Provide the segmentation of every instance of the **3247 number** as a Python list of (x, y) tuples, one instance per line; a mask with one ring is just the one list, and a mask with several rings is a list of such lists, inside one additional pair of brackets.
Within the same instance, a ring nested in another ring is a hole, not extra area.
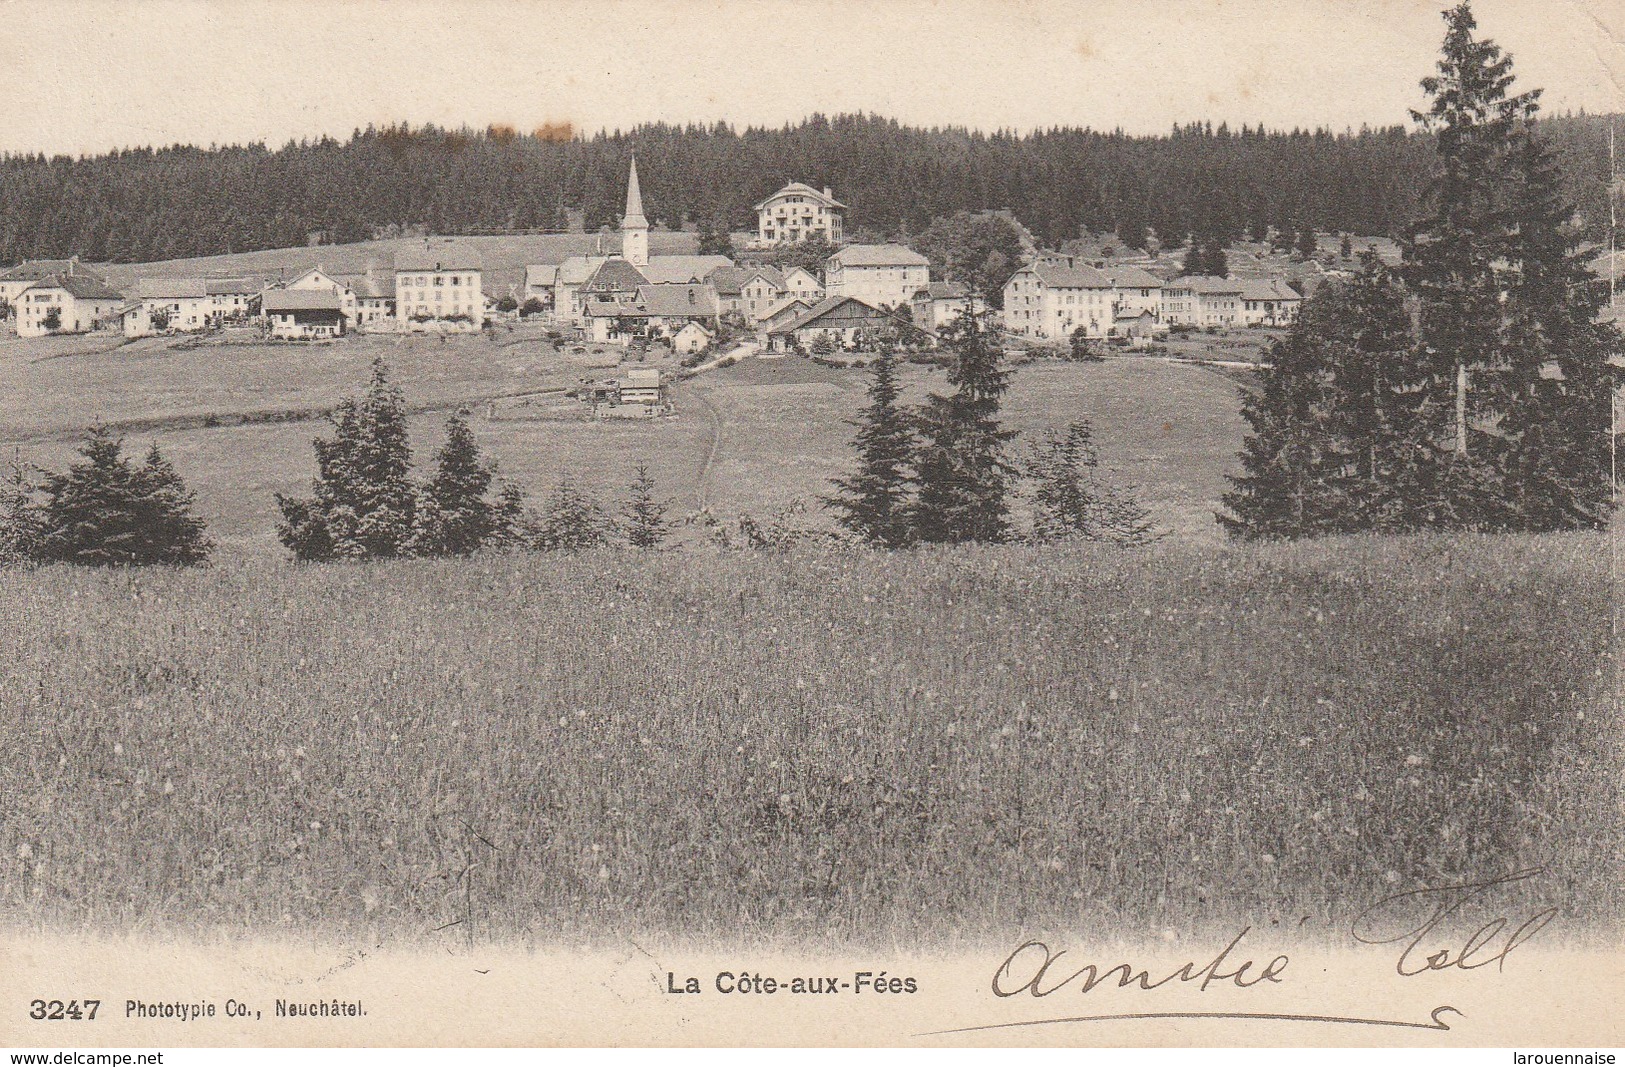
[(71, 1001), (35, 999), (31, 1001), (30, 1018), (36, 1020), (94, 1020), (101, 1002), (97, 1000)]

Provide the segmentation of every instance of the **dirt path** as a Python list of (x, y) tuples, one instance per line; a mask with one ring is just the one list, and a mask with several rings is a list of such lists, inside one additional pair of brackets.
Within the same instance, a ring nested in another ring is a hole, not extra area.
[(723, 435), (723, 425), (721, 412), (709, 397), (696, 390), (692, 394), (706, 410), (710, 420), (712, 433), (710, 443), (696, 479), (696, 511), (703, 511), (708, 507), (710, 489), (716, 460), (719, 453)]

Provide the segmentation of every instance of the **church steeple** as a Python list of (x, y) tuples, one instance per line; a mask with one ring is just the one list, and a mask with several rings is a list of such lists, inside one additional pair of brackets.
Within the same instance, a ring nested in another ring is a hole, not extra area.
[(648, 262), (648, 222), (643, 213), (640, 188), (634, 154), (630, 167), (625, 212), (621, 222), (622, 242), (622, 256), (636, 267), (645, 267)]

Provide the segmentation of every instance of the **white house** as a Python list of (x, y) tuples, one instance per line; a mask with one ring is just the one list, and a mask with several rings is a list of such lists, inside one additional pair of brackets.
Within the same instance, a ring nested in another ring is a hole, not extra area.
[(674, 352), (681, 355), (689, 355), (706, 350), (712, 344), (715, 334), (702, 323), (696, 320), (689, 320), (671, 338), (672, 347)]
[(347, 287), (353, 300), (352, 328), (360, 330), (389, 330), (397, 328), (396, 299), (392, 275), (372, 270), (369, 274), (336, 276), (335, 280)]
[(1246, 284), (1242, 280), (1202, 275), (1186, 275), (1169, 281), (1163, 288), (1162, 299), (1163, 303), (1162, 318), (1166, 324), (1199, 327), (1219, 327), (1236, 325), (1242, 318), (1242, 293)]
[(209, 314), (215, 323), (249, 318), (253, 313), (253, 307), (258, 297), (265, 288), (265, 282), (252, 278), (215, 278), (204, 280), (206, 294), (209, 298)]
[(1286, 326), (1295, 321), (1302, 302), (1300, 295), (1278, 279), (1245, 279), (1240, 296), (1242, 303), (1242, 322), (1247, 325), (1274, 326)]
[(482, 265), (477, 251), (452, 244), (413, 249), (397, 253), (394, 270), (397, 325), (404, 328), (431, 323), (470, 332), (480, 330), (484, 323), (485, 301), (481, 283)]
[(779, 296), (783, 299), (791, 299), (800, 300), (813, 305), (821, 301), (826, 295), (824, 286), (812, 273), (801, 267), (795, 267), (784, 274), (783, 288)]
[(1089, 337), (1104, 338), (1110, 333), (1116, 314), (1116, 285), (1103, 271), (1086, 265), (1076, 265), (1067, 257), (1039, 258), (1016, 271), (1005, 285), (1003, 318), (1006, 329), (1015, 334), (1042, 340), (1068, 338), (1081, 326)]
[(849, 245), (830, 256), (825, 265), (825, 290), (827, 298), (848, 297), (857, 299), (873, 307), (909, 306), (915, 293), (929, 285), (929, 261), (922, 255), (898, 243), (874, 245)]
[(758, 216), (758, 240), (765, 245), (791, 244), (818, 235), (835, 244), (841, 243), (843, 213), (847, 206), (837, 201), (828, 186), (821, 191), (803, 183), (791, 182), (755, 206)]
[(19, 336), (38, 336), (54, 333), (80, 333), (120, 324), (119, 310), (125, 299), (96, 276), (82, 273), (77, 275), (51, 275), (22, 291), (15, 302), (17, 332)]
[(555, 291), (559, 270), (558, 264), (529, 264), (526, 268), (523, 296), (520, 300), (521, 306), (532, 300), (537, 301), (545, 310), (554, 307)]
[(911, 302), (912, 317), (915, 325), (934, 334), (966, 309), (968, 305), (968, 292), (962, 284), (934, 280), (915, 294)]
[(53, 276), (72, 277), (84, 275), (106, 284), (106, 278), (80, 264), (78, 256), (56, 260), (26, 260), (8, 269), (0, 271), (0, 298), (15, 307), (22, 292), (37, 283)]
[(1137, 316), (1142, 312), (1150, 312), (1154, 321), (1161, 321), (1163, 279), (1138, 266), (1125, 264), (1107, 264), (1100, 268), (1113, 285), (1116, 296), (1118, 316)]
[(132, 298), (121, 307), (124, 334), (129, 337), (139, 337), (166, 332), (195, 332), (205, 330), (213, 320), (213, 304), (202, 278), (160, 278), (139, 280)]

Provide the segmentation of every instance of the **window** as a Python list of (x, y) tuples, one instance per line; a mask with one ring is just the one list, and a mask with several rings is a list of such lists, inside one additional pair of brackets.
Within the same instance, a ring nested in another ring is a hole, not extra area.
[(438, 274), (434, 276), (433, 284), (437, 287), (440, 287), (444, 285), (444, 277)]
[(453, 275), (451, 278), (451, 284), (454, 286), (458, 286), (461, 284), (461, 280), (460, 276)]

